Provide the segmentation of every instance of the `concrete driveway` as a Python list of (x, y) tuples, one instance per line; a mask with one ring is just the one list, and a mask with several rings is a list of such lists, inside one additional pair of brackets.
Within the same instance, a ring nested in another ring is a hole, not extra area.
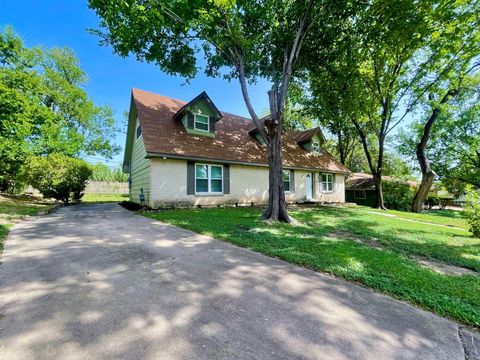
[(0, 359), (319, 359), (465, 359), (457, 324), (361, 287), (335, 278), (304, 269), (222, 242), (133, 214), (112, 203), (63, 208), (51, 215), (29, 219), (15, 226), (7, 241), (0, 268)]

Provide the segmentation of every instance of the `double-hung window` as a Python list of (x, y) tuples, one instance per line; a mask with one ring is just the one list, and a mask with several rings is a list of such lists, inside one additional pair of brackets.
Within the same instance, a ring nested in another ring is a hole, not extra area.
[(333, 174), (325, 173), (323, 174), (322, 175), (322, 190), (324, 193), (333, 192)]
[(311, 146), (312, 152), (319, 153), (320, 151), (320, 144), (318, 142), (314, 141), (312, 141)]
[(219, 165), (197, 164), (195, 166), (195, 193), (200, 194), (223, 194), (223, 166)]
[(209, 117), (205, 115), (198, 114), (194, 114), (194, 129), (196, 130), (207, 131), (208, 133), (209, 129)]
[(290, 170), (283, 170), (283, 177), (284, 187), (284, 191), (289, 192), (291, 191), (291, 174)]

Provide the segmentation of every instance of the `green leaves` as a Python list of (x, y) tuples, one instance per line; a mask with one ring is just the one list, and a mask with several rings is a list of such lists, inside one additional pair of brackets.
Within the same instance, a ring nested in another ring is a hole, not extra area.
[(471, 187), (467, 188), (465, 210), (465, 214), (469, 228), (473, 236), (480, 237), (480, 196), (477, 189), (476, 190)]
[(44, 155), (56, 152), (72, 156), (99, 154), (109, 157), (120, 150), (111, 143), (116, 133), (111, 108), (95, 106), (83, 88), (87, 80), (86, 74), (79, 66), (78, 60), (72, 51), (66, 48), (45, 49), (24, 47), (22, 40), (8, 27), (0, 36), (0, 189), (5, 190), (18, 178), (19, 169), (28, 155)]
[(73, 158), (60, 154), (51, 154), (46, 157), (30, 157), (23, 166), (22, 171), (24, 180), (40, 191), (45, 198), (53, 198), (61, 201), (66, 204), (79, 202), (86, 186), (86, 182), (92, 174), (91, 168), (85, 161)]

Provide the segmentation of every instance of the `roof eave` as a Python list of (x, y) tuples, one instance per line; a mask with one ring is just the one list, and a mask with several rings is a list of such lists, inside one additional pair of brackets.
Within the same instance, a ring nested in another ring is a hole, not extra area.
[[(268, 167), (269, 165), (265, 163), (252, 163), (241, 161), (225, 159), (204, 157), (199, 156), (185, 155), (172, 154), (155, 152), (147, 152), (147, 158), (161, 158), (168, 159), (166, 158), (175, 159), (185, 160), (204, 161), (211, 161), (220, 163), (231, 164), (245, 165), (250, 166), (255, 166)], [(346, 175), (350, 173), (349, 171), (335, 170), (328, 169), (322, 168), (312, 168), (293, 166), (284, 166), (285, 169), (299, 170), (310, 171), (324, 171), (338, 174), (342, 174)]]
[(211, 106), (217, 115), (217, 121), (221, 119), (223, 115), (213, 102), (206, 92), (207, 91), (203, 91), (193, 99), (181, 107), (173, 116), (174, 120), (182, 117), (188, 107), (198, 101), (203, 99), (207, 101)]

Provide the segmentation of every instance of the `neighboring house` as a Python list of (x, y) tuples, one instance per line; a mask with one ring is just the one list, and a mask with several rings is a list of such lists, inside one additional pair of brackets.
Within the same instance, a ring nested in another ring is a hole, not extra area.
[[(224, 112), (220, 112), (205, 92), (188, 102), (178, 100), (133, 88), (130, 109), (123, 169), (130, 174), (130, 199), (139, 203), (140, 193), (144, 194), (146, 205), (155, 208), (177, 203), (201, 205), (266, 203), (268, 198), (268, 164), (265, 145), (251, 120)], [(283, 135), (283, 152), (284, 180), (287, 202), (317, 201), (322, 202), (344, 202), (345, 191), (344, 180), (349, 171), (331, 155), (321, 148), (324, 139), (319, 128), (305, 131), (286, 131)]]
[[(352, 173), (347, 177), (346, 182), (346, 193), (345, 198), (347, 202), (356, 203), (357, 205), (361, 205), (374, 207), (376, 204), (376, 199), (375, 186), (372, 174), (360, 173)], [(382, 176), (382, 181), (388, 182), (389, 181), (399, 180), (398, 179), (390, 176)], [(406, 182), (412, 187), (417, 187), (418, 183), (410, 180)]]

